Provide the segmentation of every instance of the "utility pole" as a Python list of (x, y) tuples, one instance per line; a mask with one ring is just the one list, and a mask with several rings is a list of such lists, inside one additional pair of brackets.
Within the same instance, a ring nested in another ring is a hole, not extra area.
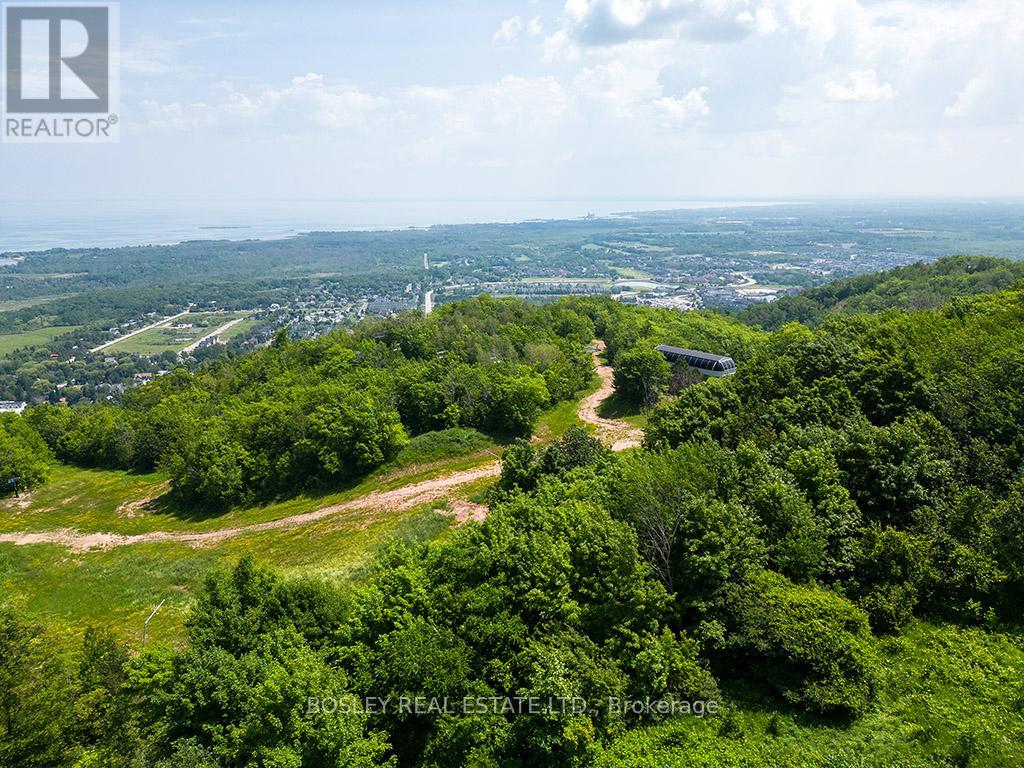
[(145, 621), (144, 624), (142, 636), (142, 646), (144, 647), (146, 642), (148, 625), (165, 602), (166, 598), (160, 601), (160, 602)]

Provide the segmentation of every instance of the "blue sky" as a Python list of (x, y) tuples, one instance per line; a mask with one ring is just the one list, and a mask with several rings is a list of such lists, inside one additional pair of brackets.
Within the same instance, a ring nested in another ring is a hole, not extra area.
[(512, 199), (557, 198), (649, 199), (923, 195), (1000, 196), (1024, 194), (1024, 17), (1018, 0), (595, 0), (496, 2), (146, 2), (121, 2), (121, 143), (111, 146), (0, 145), (0, 197), (8, 199), (87, 198), (163, 198)]

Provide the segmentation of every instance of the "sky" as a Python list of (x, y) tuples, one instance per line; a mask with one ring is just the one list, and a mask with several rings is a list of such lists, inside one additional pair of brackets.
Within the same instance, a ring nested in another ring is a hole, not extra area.
[(1024, 8), (1021, 0), (616, 0), (430, 2), (387, 0), (316, 2), (151, 2), (125, 0), (120, 5), (121, 141), (110, 145), (0, 145), (0, 199), (371, 199), (375, 200), (676, 199), (935, 196), (991, 197), (1024, 195)]

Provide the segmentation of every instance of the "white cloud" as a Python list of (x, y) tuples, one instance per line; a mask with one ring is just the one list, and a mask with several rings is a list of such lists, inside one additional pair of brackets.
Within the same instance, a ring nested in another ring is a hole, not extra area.
[(502, 21), (500, 27), (495, 33), (493, 37), (494, 42), (500, 45), (511, 45), (517, 42), (519, 35), (523, 28), (523, 21), (521, 17), (515, 16)]
[(711, 109), (708, 103), (708, 93), (710, 89), (706, 85), (702, 85), (697, 88), (692, 88), (683, 97), (671, 96), (664, 96), (654, 101), (654, 108), (660, 113), (663, 125), (672, 128), (677, 128), (688, 124), (711, 115)]
[(548, 129), (560, 121), (572, 111), (572, 98), (554, 77), (549, 76), (533, 78), (506, 75), (498, 81), (457, 89), (459, 110), (465, 116), (477, 127), (484, 130), (498, 128), (532, 132)]
[(945, 116), (951, 118), (962, 118), (971, 114), (990, 89), (990, 82), (981, 76), (971, 78), (957, 96), (956, 100), (944, 110)]
[(669, 127), (679, 127), (692, 122), (697, 119), (709, 116), (710, 110), (706, 97), (709, 91), (708, 86), (700, 86), (691, 90), (681, 97), (673, 97), (667, 96), (654, 101), (654, 105), (660, 112), (663, 118), (663, 124)]
[(145, 35), (134, 39), (130, 44), (123, 47), (115, 56), (115, 64), (121, 67), (124, 72), (147, 75), (161, 75), (178, 73), (193, 68), (182, 63), (182, 53), (203, 43), (241, 38), (245, 36), (240, 27), (240, 21), (233, 19), (186, 19), (182, 23), (202, 32), (189, 37), (170, 38)]
[(324, 79), (324, 75), (316, 73), (309, 72), (303, 75), (294, 76), (291, 80), (292, 84), (296, 86), (302, 85), (308, 83), (322, 83)]
[(898, 93), (890, 83), (881, 83), (875, 70), (858, 70), (850, 72), (846, 80), (841, 83), (833, 81), (826, 83), (825, 88), (826, 97), (831, 101), (844, 102), (874, 102), (887, 101), (896, 97)]
[(528, 31), (531, 36), (539, 36), (543, 34), (543, 24), (540, 17), (535, 16), (529, 20), (528, 27)]
[(685, 37), (707, 42), (723, 42), (740, 40), (754, 33), (772, 34), (778, 27), (773, 8), (760, 0), (567, 0), (564, 10), (564, 20), (574, 39), (584, 46), (606, 46), (623, 44), (635, 40), (652, 40)]
[(580, 49), (572, 40), (566, 30), (560, 30), (545, 38), (543, 45), (542, 62), (548, 64), (561, 61), (572, 62), (579, 60), (581, 53)]
[(316, 130), (366, 130), (374, 117), (384, 114), (389, 103), (387, 99), (352, 87), (329, 84), (322, 74), (309, 72), (291, 78), (289, 84), (281, 88), (268, 87), (250, 92), (237, 90), (229, 84), (221, 84), (224, 99), (212, 105), (203, 101), (195, 101), (184, 107), (178, 102), (160, 103), (155, 100), (147, 100), (142, 103), (142, 111), (148, 126), (159, 129), (181, 129), (202, 126), (247, 124), (250, 130), (293, 135)]
[(348, 84), (332, 82), (321, 73), (309, 72), (291, 77), (287, 85), (253, 90), (238, 89), (226, 83), (219, 87), (224, 96), (217, 103), (195, 102), (186, 107), (177, 102), (160, 103), (152, 99), (142, 103), (142, 112), (150, 128), (169, 130), (214, 125), (229, 125), (250, 132), (282, 137), (319, 136), (325, 131), (337, 131), (385, 137), (399, 145), (412, 145), (428, 141), (448, 149), (494, 140), (520, 138), (552, 130), (574, 113), (573, 97), (551, 76), (531, 78), (507, 75), (495, 81), (463, 86), (412, 86), (376, 94)]
[(228, 26), (240, 26), (244, 22), (238, 17), (218, 17), (210, 18), (193, 16), (182, 19), (180, 23), (191, 26), (209, 27)]
[(630, 118), (641, 114), (651, 102), (663, 96), (663, 89), (659, 81), (659, 74), (663, 60), (648, 43), (643, 51), (637, 50), (584, 69), (574, 79), (573, 86), (580, 96), (600, 104), (611, 114), (618, 118)]
[(187, 43), (182, 42), (155, 38), (145, 38), (121, 50), (118, 61), (122, 71), (127, 73), (147, 75), (161, 75), (180, 71), (182, 67), (178, 61), (179, 50)]

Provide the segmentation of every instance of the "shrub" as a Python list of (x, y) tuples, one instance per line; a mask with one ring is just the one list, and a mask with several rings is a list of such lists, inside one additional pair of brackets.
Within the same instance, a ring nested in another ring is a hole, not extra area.
[(729, 645), (746, 655), (759, 676), (775, 687), (789, 700), (822, 712), (858, 714), (865, 710), (874, 694), (878, 675), (878, 664), (866, 614), (847, 599), (831, 591), (817, 587), (795, 585), (779, 574), (761, 571), (751, 576), (734, 610), (735, 628)]

